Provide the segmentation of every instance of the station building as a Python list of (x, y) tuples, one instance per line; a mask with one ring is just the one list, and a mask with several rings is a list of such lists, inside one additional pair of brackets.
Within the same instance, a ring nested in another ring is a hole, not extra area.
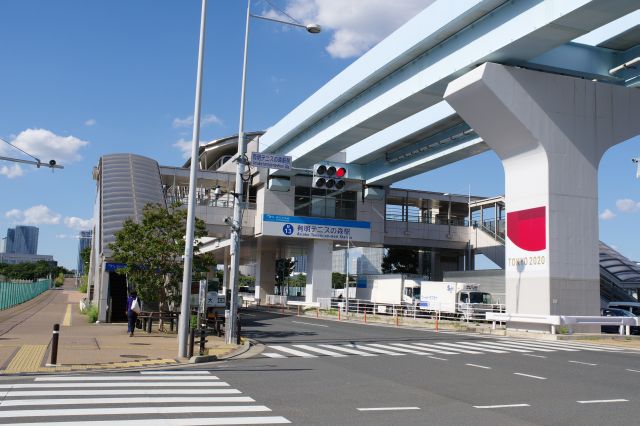
[[(306, 286), (298, 295), (308, 302), (332, 296), (331, 272), (346, 272), (348, 247), (350, 274), (373, 274), (382, 272), (381, 262), (388, 248), (416, 248), (418, 255), (417, 273), (434, 280), (441, 280), (445, 271), (473, 270), (475, 254), (484, 252), (493, 257), (493, 251), (472, 245), (469, 222), (470, 203), (480, 203), (483, 197), (403, 189), (386, 186), (367, 188), (359, 179), (350, 179), (347, 171), (342, 189), (317, 188), (314, 184), (313, 170), (296, 169), (277, 176), (269, 175), (268, 170), (251, 167), (245, 175), (240, 257), (241, 273), (255, 275), (255, 298), (263, 303), (276, 291), (276, 258), (296, 258), (296, 272), (306, 274)], [(110, 154), (101, 158), (93, 173), (96, 182), (95, 221), (88, 296), (98, 306), (100, 321), (120, 321), (127, 292), (126, 278), (115, 271), (121, 266), (112, 261), (109, 245), (125, 219), (141, 220), (144, 204), (155, 203), (167, 206), (179, 201), (185, 209), (187, 204), (190, 160), (180, 167), (162, 166), (152, 159), (133, 154)], [(229, 287), (230, 229), (224, 219), (233, 216), (237, 135), (212, 141), (200, 147), (199, 156), (200, 171), (197, 176), (196, 216), (205, 221), (209, 237), (201, 251), (214, 253), (217, 264), (211, 267), (224, 270), (223, 287)], [(247, 134), (248, 153), (259, 150), (261, 132)], [(336, 155), (326, 164), (344, 164), (344, 156)]]
[[(314, 184), (313, 169), (279, 170), (275, 176), (266, 169), (250, 167), (244, 177), (240, 264), (240, 273), (255, 277), (255, 299), (265, 304), (268, 295), (276, 295), (276, 260), (283, 258), (295, 258), (295, 273), (306, 275), (306, 287), (288, 295), (310, 302), (332, 296), (332, 271), (360, 275), (383, 273), (382, 262), (389, 249), (409, 249), (416, 257), (416, 273), (430, 280), (451, 280), (482, 283), (493, 288), (504, 302), (505, 234), (506, 209), (504, 197), (484, 197), (396, 188), (388, 185), (368, 187), (360, 180), (350, 178), (344, 156), (340, 153), (326, 161), (326, 165), (344, 165), (347, 169), (344, 188), (338, 189), (317, 188)], [(143, 207), (149, 202), (167, 206), (177, 202), (187, 207), (190, 160), (178, 167), (160, 165), (153, 159), (133, 154), (109, 154), (101, 158), (93, 173), (96, 184), (92, 256), (90, 266), (88, 296), (99, 307), (99, 321), (122, 321), (127, 292), (127, 279), (116, 271), (121, 265), (113, 262), (109, 245), (126, 218), (141, 219)], [(230, 229), (224, 220), (233, 216), (237, 137), (232, 136), (212, 141), (200, 147), (198, 160), (200, 169), (197, 175), (196, 216), (206, 223), (208, 235), (201, 251), (214, 253), (217, 265), (212, 265), (212, 271), (223, 269), (223, 286), (228, 289), (230, 273)], [(640, 286), (640, 267), (601, 242), (600, 250), (601, 306), (610, 300), (634, 300)], [(492, 272), (475, 272), (475, 257), (483, 254), (500, 268)], [(247, 134), (248, 155), (259, 150), (261, 131)]]

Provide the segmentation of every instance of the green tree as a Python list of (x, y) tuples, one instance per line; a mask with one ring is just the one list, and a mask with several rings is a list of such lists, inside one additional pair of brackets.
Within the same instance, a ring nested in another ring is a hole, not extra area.
[[(178, 305), (181, 297), (181, 287), (183, 271), (182, 255), (184, 255), (187, 211), (175, 205), (167, 209), (157, 204), (147, 204), (143, 210), (142, 219), (139, 224), (130, 219), (125, 221), (121, 230), (115, 234), (115, 242), (109, 245), (114, 261), (125, 264), (124, 268), (118, 270), (118, 273), (127, 275), (129, 281), (132, 282), (143, 302), (158, 303), (160, 310), (167, 310), (171, 304)], [(215, 262), (213, 257), (210, 253), (198, 254), (201, 243), (199, 239), (207, 235), (205, 224), (202, 220), (196, 218), (193, 263), (194, 279), (204, 278), (206, 273)]]
[(91, 254), (91, 246), (88, 246), (81, 250), (80, 254), (80, 258), (83, 264), (83, 269), (84, 271), (88, 271), (90, 262)]
[(276, 284), (281, 290), (282, 295), (282, 288), (285, 284), (287, 282), (287, 278), (290, 277), (294, 270), (295, 266), (295, 261), (291, 258), (281, 258), (276, 260)]
[(413, 249), (390, 247), (387, 251), (383, 258), (382, 265), (382, 269), (384, 274), (395, 273), (405, 273), (416, 274), (418, 270), (418, 251)]

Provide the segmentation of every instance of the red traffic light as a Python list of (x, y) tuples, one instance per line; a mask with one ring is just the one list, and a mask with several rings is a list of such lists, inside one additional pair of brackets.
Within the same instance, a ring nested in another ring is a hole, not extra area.
[(346, 168), (342, 167), (341, 167), (336, 170), (336, 177), (341, 178), (345, 176), (346, 174)]

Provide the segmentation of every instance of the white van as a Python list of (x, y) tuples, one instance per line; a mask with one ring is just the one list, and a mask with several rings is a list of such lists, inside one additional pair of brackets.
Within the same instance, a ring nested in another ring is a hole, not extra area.
[(608, 304), (608, 308), (614, 308), (627, 310), (637, 316), (640, 316), (640, 303), (638, 302), (627, 302), (621, 301), (619, 302), (611, 302)]

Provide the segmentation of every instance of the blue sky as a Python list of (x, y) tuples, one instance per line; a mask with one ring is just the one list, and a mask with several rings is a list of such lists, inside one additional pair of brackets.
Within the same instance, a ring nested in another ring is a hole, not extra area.
[[(76, 263), (78, 230), (90, 225), (96, 188), (90, 174), (102, 154), (129, 152), (151, 157), (165, 165), (181, 165), (184, 160), (181, 148), (191, 137), (190, 117), (193, 110), (200, 1), (194, 0), (56, 0), (3, 0), (0, 4), (0, 59), (0, 137), (23, 147), (46, 162), (54, 157), (65, 170), (51, 170), (0, 162), (0, 235), (5, 237), (7, 228), (22, 223), (40, 227), (39, 254), (51, 254), (63, 265), (74, 269)], [(264, 129), (272, 125), (371, 46), (428, 4), (431, 0), (405, 0), (390, 11), (387, 0), (341, 2), (322, 0), (271, 0), (301, 20), (316, 18), (325, 30), (317, 35), (257, 20), (252, 20), (247, 98), (246, 130)], [(237, 133), (244, 22), (245, 0), (215, 0), (209, 2), (203, 98), (203, 126), (200, 138), (205, 141)], [(600, 222), (600, 238), (631, 258), (640, 260), (637, 225), (640, 214), (640, 184), (630, 159), (640, 155), (639, 138), (613, 148), (602, 161), (600, 176), (600, 213), (610, 210)], [(504, 193), (503, 167), (493, 153), (488, 153), (403, 182), (397, 186), (437, 191), (467, 193), (470, 181), (473, 194), (492, 196)], [(1, 145), (0, 155), (25, 158), (23, 154)], [(270, 12), (269, 4), (255, 0), (254, 12)]]

